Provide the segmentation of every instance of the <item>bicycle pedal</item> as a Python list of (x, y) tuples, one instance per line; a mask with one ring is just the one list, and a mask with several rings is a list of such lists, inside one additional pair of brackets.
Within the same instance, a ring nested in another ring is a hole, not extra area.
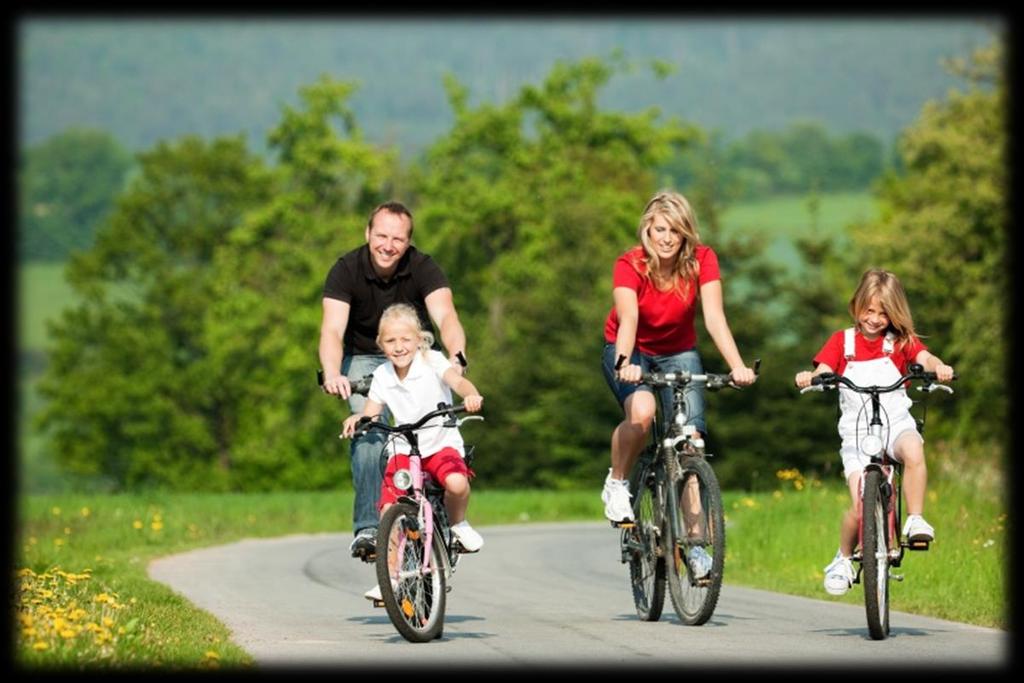
[(381, 608), (385, 607), (385, 604), (383, 600), (372, 600), (372, 606), (376, 608)]
[(908, 549), (916, 551), (925, 551), (929, 549), (931, 541), (930, 539), (912, 538), (907, 541)]
[(626, 529), (630, 529), (635, 528), (636, 524), (633, 520), (628, 520), (616, 521), (610, 521), (611, 526), (614, 528)]

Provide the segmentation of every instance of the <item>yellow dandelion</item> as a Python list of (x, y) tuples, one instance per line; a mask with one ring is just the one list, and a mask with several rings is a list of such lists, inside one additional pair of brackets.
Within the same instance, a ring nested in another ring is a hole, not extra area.
[(141, 529), (143, 528), (143, 524), (141, 520), (137, 519), (133, 521), (133, 528), (137, 529)]
[(54, 545), (59, 547), (64, 545), (64, 539), (60, 538), (54, 538), (53, 541)]
[(215, 651), (209, 650), (204, 653), (204, 658), (211, 660), (219, 660), (219, 655)]
[(78, 632), (72, 628), (68, 628), (60, 631), (59, 635), (63, 638), (67, 639), (74, 638)]
[(772, 495), (774, 500), (779, 500), (783, 498), (783, 494), (781, 490), (775, 490)]
[(80, 511), (81, 516), (84, 517), (89, 517), (91, 513), (90, 509), (87, 507), (82, 507)]
[(51, 510), (52, 515), (55, 516), (60, 516), (61, 514), (61, 508), (56, 506), (54, 506)]
[(49, 647), (47, 643), (43, 641), (38, 641), (33, 644), (33, 649), (37, 651), (41, 651), (45, 650)]
[(110, 617), (106, 616), (102, 618), (102, 622), (104, 626), (108, 627), (108, 628), (113, 626), (114, 624), (114, 620)]
[(152, 531), (160, 531), (163, 527), (163, 523), (159, 519), (155, 519), (151, 524)]

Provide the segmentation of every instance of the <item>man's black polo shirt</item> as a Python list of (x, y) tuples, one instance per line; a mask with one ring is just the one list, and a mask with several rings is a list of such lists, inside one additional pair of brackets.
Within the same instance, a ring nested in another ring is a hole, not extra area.
[[(450, 286), (441, 269), (431, 257), (410, 246), (399, 262), (395, 274), (387, 281), (379, 279), (371, 264), (369, 246), (365, 244), (339, 258), (328, 273), (323, 290), (323, 297), (337, 299), (350, 304), (350, 314), (343, 341), (344, 355), (373, 354), (381, 353), (376, 341), (381, 314), (392, 303), (406, 303), (412, 305), (417, 311), (424, 329), (434, 332), (425, 303), (425, 297), (437, 289)], [(435, 333), (435, 348), (439, 348), (438, 341)]]

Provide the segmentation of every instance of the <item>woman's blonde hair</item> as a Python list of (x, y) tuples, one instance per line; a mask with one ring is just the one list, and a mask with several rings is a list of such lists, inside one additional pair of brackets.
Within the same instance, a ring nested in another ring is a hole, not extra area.
[(894, 273), (881, 269), (871, 269), (864, 273), (850, 301), (848, 309), (855, 322), (873, 298), (877, 298), (889, 320), (887, 332), (891, 331), (902, 346), (920, 337), (915, 331), (907, 296), (901, 282)]
[(385, 325), (394, 322), (402, 322), (417, 330), (420, 340), (418, 348), (425, 356), (434, 343), (434, 337), (432, 333), (422, 328), (422, 322), (415, 308), (409, 304), (397, 303), (387, 307), (382, 314), (379, 323), (376, 341), (379, 347), (381, 346), (381, 333)]
[[(662, 190), (653, 196), (645, 207), (638, 226), (637, 235), (645, 253), (646, 275), (658, 289), (664, 290), (670, 287), (685, 297), (691, 284), (696, 281), (699, 274), (699, 264), (696, 258), (696, 248), (701, 244), (698, 229), (696, 214), (685, 197), (674, 191)], [(651, 243), (648, 230), (658, 216), (664, 218), (671, 230), (681, 237), (681, 246), (671, 270), (672, 274), (670, 279), (662, 276), (660, 270), (660, 260)]]

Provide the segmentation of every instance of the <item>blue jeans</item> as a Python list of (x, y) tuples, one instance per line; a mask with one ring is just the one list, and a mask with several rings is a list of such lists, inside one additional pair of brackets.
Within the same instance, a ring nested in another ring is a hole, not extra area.
[[(379, 516), (377, 507), (382, 483), (381, 454), (385, 443), (386, 435), (376, 430), (351, 441), (350, 447), (353, 486), (355, 494), (353, 508), (353, 532), (357, 534), (362, 529), (377, 529)], [(341, 369), (351, 382), (371, 374), (375, 368), (387, 361), (384, 355), (349, 355), (344, 358)], [(353, 414), (361, 413), (367, 400), (365, 396), (353, 393), (347, 401)], [(390, 415), (385, 407), (381, 419), (390, 420)]]
[[(641, 367), (644, 372), (673, 372), (684, 371), (694, 374), (704, 373), (700, 355), (695, 348), (677, 354), (661, 355), (646, 355), (634, 349), (630, 362)], [(653, 392), (650, 386), (618, 381), (614, 367), (616, 359), (615, 344), (606, 343), (602, 354), (602, 368), (605, 379), (621, 407), (628, 396), (637, 391)], [(702, 434), (706, 435), (704, 388), (702, 383), (691, 383), (684, 388), (684, 397), (687, 407), (687, 424), (695, 426)], [(663, 416), (667, 417), (671, 415), (672, 403), (672, 391), (667, 388), (659, 389), (659, 396)]]

